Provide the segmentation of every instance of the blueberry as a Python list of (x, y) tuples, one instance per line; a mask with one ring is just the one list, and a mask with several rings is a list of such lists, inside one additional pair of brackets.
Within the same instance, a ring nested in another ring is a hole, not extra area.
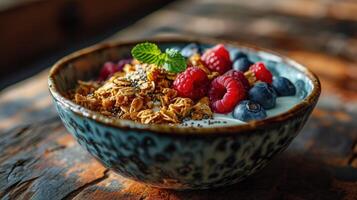
[(188, 58), (190, 57), (196, 53), (202, 54), (202, 50), (199, 44), (195, 43), (191, 43), (187, 45), (181, 50), (181, 53), (184, 57)]
[(174, 47), (170, 47), (169, 49), (173, 49), (180, 52), (181, 50), (182, 49), (178, 46), (172, 46)]
[(232, 62), (236, 54), (240, 52), (237, 48), (231, 47), (228, 46), (227, 49), (229, 52), (230, 60), (231, 58)]
[(234, 61), (241, 58), (247, 58), (247, 55), (244, 53), (236, 49), (232, 50), (230, 53), (230, 57), (232, 61)]
[(296, 89), (294, 84), (288, 79), (284, 77), (276, 77), (275, 79), (274, 77), (272, 84), (278, 96), (294, 96), (296, 93)]
[(235, 108), (233, 112), (233, 117), (239, 120), (247, 122), (253, 120), (258, 120), (266, 118), (267, 116), (265, 109), (259, 104), (249, 100), (243, 100), (245, 101), (241, 101)]
[(246, 57), (242, 57), (244, 58), (240, 58), (235, 61), (234, 61), (233, 65), (233, 69), (244, 72), (246, 72), (253, 63)]
[(270, 84), (263, 82), (257, 82), (249, 91), (249, 99), (255, 102), (260, 104), (264, 109), (269, 109), (275, 107), (277, 94), (276, 93), (274, 89)]
[(295, 83), (297, 91), (296, 93), (298, 94), (296, 95), (302, 99), (304, 99), (307, 95), (307, 93), (305, 87), (305, 83), (304, 81), (299, 79), (299, 81), (298, 79)]

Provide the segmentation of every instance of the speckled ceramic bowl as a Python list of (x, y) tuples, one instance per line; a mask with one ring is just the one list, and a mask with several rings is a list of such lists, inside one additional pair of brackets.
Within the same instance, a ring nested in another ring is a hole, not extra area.
[(126, 120), (112, 119), (77, 105), (62, 95), (67, 91), (75, 87), (77, 80), (88, 80), (96, 76), (105, 61), (118, 59), (129, 56), (131, 48), (140, 41), (123, 42), (99, 45), (76, 52), (58, 61), (53, 67), (49, 76), (49, 89), (60, 117), (68, 130), (77, 139), (78, 143), (105, 166), (125, 177), (157, 187), (175, 189), (201, 189), (217, 187), (233, 184), (260, 170), (278, 153), (284, 150), (303, 127), (318, 100), (320, 93), (320, 84), (318, 78), (306, 68), (290, 59), (259, 48), (246, 46), (235, 42), (221, 41), (206, 39), (197, 40), (187, 39), (170, 39), (144, 40), (155, 42), (161, 47), (183, 46), (188, 43), (194, 41), (208, 47), (221, 42), (231, 48), (238, 48), (248, 53), (252, 60), (263, 60), (275, 75), (279, 74), (287, 77), (295, 83), (299, 93), (302, 97), (301, 102), (286, 112), (276, 116), (242, 125), (216, 128), (183, 128), (164, 125), (145, 125)]

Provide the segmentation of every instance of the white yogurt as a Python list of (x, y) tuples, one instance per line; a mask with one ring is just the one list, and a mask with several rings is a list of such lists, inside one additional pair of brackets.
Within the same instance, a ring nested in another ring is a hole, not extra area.
[[(212, 119), (196, 120), (191, 120), (185, 121), (181, 124), (178, 126), (189, 127), (217, 127), (228, 126), (244, 124), (247, 123), (242, 121), (233, 118), (232, 113), (223, 114), (219, 114), (215, 113), (214, 114)], [(295, 96), (288, 96), (286, 97), (278, 97), (276, 101), (276, 105), (273, 109), (266, 110), (267, 114), (267, 118), (270, 117), (280, 114), (287, 111), (299, 103), (301, 100), (299, 97)]]

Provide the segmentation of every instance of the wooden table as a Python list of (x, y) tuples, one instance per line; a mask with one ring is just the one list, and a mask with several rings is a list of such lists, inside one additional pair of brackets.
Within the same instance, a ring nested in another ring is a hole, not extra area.
[(357, 40), (357, 2), (350, 0), (333, 0), (329, 1), (319, 0), (243, 0), (239, 1), (231, 0), (216, 1), (212, 0), (197, 0), (195, 1), (179, 1), (149, 16), (111, 38), (115, 40), (122, 40), (130, 38), (139, 38), (161, 34), (179, 34), (216, 37), (243, 41), (274, 49), (295, 59), (308, 66), (320, 76), (323, 89), (321, 99), (304, 129), (284, 153), (276, 157), (266, 169), (241, 183), (236, 185), (215, 190), (181, 192), (155, 189), (123, 178), (104, 168), (82, 149), (65, 129), (54, 110), (47, 89), (47, 70), (25, 81), (15, 85), (0, 93), (0, 196), (4, 199), (168, 199), (328, 199), (357, 199)]

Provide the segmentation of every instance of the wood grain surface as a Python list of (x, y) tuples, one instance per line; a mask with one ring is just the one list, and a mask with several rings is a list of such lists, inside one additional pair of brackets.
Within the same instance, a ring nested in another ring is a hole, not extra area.
[(317, 107), (303, 130), (285, 152), (275, 158), (270, 165), (259, 173), (236, 185), (213, 190), (180, 192), (151, 188), (124, 178), (103, 167), (78, 145), (61, 123), (52, 105), (47, 89), (47, 70), (25, 81), (0, 92), (0, 199), (117, 199), (168, 199), (172, 200), (187, 199), (201, 200), (212, 199), (291, 199), (295, 200), (306, 199), (357, 199), (357, 2), (350, 0), (286, 0), (224, 0), (220, 1), (208, 0), (186, 1), (176, 2), (156, 12), (109, 39), (110, 40), (122, 40), (160, 35), (179, 34), (222, 38), (242, 41), (273, 49), (291, 57), (311, 68), (321, 79), (323, 91)]

